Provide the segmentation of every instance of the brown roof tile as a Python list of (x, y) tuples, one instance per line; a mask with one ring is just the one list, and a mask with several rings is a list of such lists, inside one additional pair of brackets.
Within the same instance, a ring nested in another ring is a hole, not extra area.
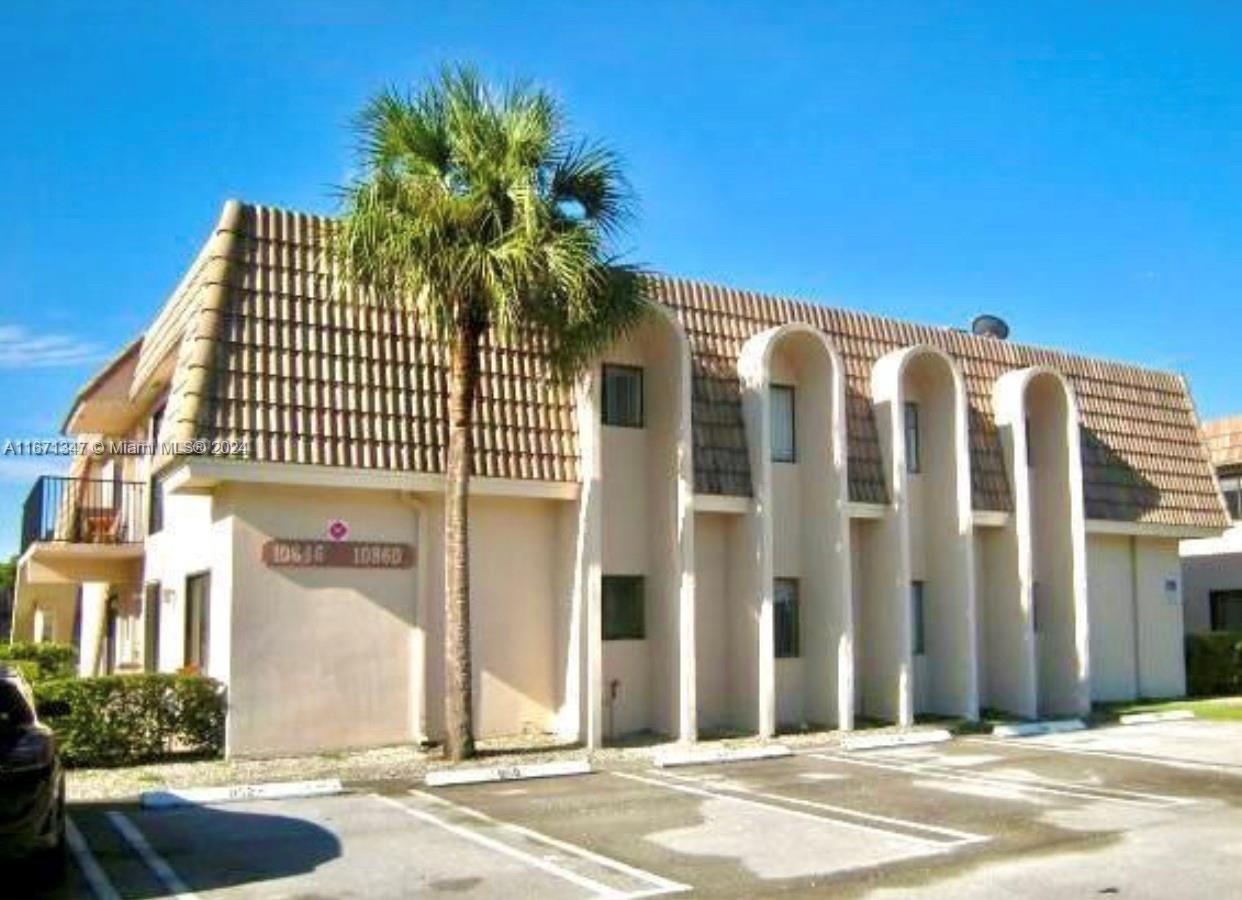
[[(446, 371), (441, 346), (420, 331), (412, 314), (335, 301), (354, 292), (342, 286), (321, 251), (329, 220), (265, 207), (231, 206), (214, 236), (145, 336), (134, 390), (173, 348), (178, 348), (170, 408), (193, 436), (247, 441), (256, 460), (441, 472), (446, 438)], [(847, 416), (851, 499), (881, 503), (887, 495), (868, 383), (873, 362), (890, 350), (922, 341), (942, 348), (960, 362), (969, 392), (974, 508), (1007, 511), (1012, 503), (989, 398), (993, 381), (1007, 370), (1039, 363), (1058, 369), (1073, 383), (1081, 410), (1087, 517), (1197, 527), (1223, 527), (1226, 523), (1185, 382), (1176, 375), (854, 312), (663, 276), (653, 276), (658, 297), (677, 314), (687, 333), (693, 359), (692, 411), (696, 491), (711, 494), (748, 495), (750, 479), (736, 365), (741, 346), (752, 334), (787, 321), (802, 321), (826, 332), (842, 353), (847, 375)], [(476, 474), (492, 477), (568, 481), (577, 480), (577, 446), (571, 390), (554, 382), (539, 346), (517, 346), (486, 340), (476, 428)]]

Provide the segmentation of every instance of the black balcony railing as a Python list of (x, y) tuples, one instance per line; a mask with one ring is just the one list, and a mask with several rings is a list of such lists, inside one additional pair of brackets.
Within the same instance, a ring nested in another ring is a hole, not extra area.
[(145, 485), (139, 482), (43, 476), (37, 480), (26, 501), (23, 510), (22, 553), (34, 542), (109, 544), (139, 543), (143, 540), (143, 525)]

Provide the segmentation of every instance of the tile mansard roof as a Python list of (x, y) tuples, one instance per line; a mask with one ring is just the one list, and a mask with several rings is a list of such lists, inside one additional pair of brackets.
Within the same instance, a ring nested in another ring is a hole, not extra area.
[(1202, 429), (1203, 438), (1213, 466), (1222, 469), (1234, 469), (1242, 466), (1242, 416), (1234, 416), (1210, 421), (1203, 424)]
[[(322, 251), (329, 219), (229, 202), (212, 237), (144, 337), (133, 392), (148, 390), (167, 353), (175, 351), (164, 437), (244, 440), (253, 460), (441, 472), (447, 431), (445, 357), (436, 341), (422, 334), (411, 314), (335, 301), (350, 291), (335, 277)], [(850, 496), (858, 502), (883, 502), (887, 495), (868, 383), (872, 364), (889, 350), (922, 342), (943, 348), (962, 365), (969, 394), (974, 508), (1007, 511), (1012, 502), (989, 398), (994, 380), (1008, 370), (1039, 363), (1068, 376), (1081, 408), (1085, 499), (1089, 518), (1192, 527), (1224, 527), (1226, 522), (1186, 384), (1179, 376), (852, 312), (654, 275), (656, 292), (687, 329), (693, 360), (693, 425), (696, 492), (747, 496), (750, 482), (736, 366), (741, 345), (754, 333), (785, 322), (802, 321), (824, 330), (841, 351), (847, 371)], [(571, 390), (552, 382), (539, 346), (485, 344), (476, 429), (476, 473), (482, 476), (557, 481), (577, 480), (577, 446)]]

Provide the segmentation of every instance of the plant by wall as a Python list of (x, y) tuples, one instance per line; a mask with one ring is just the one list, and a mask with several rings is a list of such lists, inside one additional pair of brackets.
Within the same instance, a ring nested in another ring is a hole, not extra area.
[(1214, 632), (1186, 636), (1187, 684), (1188, 693), (1193, 696), (1207, 696), (1242, 693), (1242, 632)]
[(20, 667), (30, 682), (71, 678), (77, 675), (77, 650), (70, 644), (43, 642), (45, 643), (17, 642), (12, 644), (0, 644), (0, 662), (8, 662), (21, 663)]
[(36, 701), (40, 707), (57, 700), (68, 706), (66, 714), (42, 718), (56, 733), (64, 763), (74, 767), (99, 767), (118, 766), (175, 758), (213, 758), (223, 754), (226, 702), (223, 684), (205, 677), (170, 674), (136, 674), (44, 681), (35, 685)]

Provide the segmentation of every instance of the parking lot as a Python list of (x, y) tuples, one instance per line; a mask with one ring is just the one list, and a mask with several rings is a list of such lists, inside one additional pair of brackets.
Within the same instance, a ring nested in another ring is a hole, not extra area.
[(438, 894), (467, 897), (639, 897), (688, 892), (738, 897), (775, 893), (898, 896), (915, 891), (947, 896), (1237, 896), (1242, 885), (1242, 725), (1174, 722), (1018, 740), (970, 738), (934, 745), (852, 753), (809, 750), (788, 758), (676, 769), (628, 768), (577, 777), (438, 789), (385, 785), (332, 797), (150, 811), (131, 806), (77, 806), (72, 810), (78, 861), (55, 896), (146, 897), (391, 897)]

